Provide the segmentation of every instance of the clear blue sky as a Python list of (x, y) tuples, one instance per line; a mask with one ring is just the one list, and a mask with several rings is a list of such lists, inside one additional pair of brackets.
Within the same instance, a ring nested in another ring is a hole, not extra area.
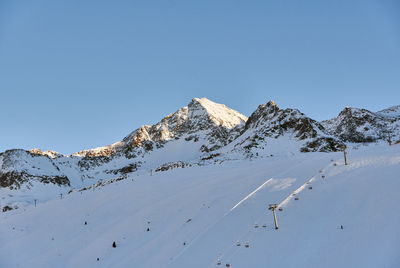
[(336, 116), (344, 106), (364, 107), (373, 111), (400, 104), (400, 0), (275, 1), (268, 0), (258, 1), (211, 0), (193, 1), (109, 1), (1, 0), (0, 8), (0, 151), (12, 148), (33, 148), (50, 149), (68, 154), (83, 149), (109, 144), (119, 140), (142, 124), (156, 123), (164, 116), (186, 105), (195, 97), (205, 97), (228, 106), (248, 115), (260, 104), (272, 99), (281, 107), (296, 107), (318, 121)]

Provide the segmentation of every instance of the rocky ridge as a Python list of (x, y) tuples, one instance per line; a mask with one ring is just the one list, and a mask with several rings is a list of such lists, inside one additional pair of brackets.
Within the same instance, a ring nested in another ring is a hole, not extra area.
[(252, 114), (247, 121), (245, 126), (242, 131), (241, 135), (234, 140), (231, 145), (233, 151), (242, 153), (250, 157), (258, 156), (264, 153), (269, 154), (268, 145), (273, 142), (282, 138), (287, 138), (287, 143), (296, 143), (300, 144), (300, 152), (329, 152), (341, 150), (343, 146), (343, 142), (333, 136), (329, 135), (321, 124), (305, 115), (296, 109), (281, 109), (276, 105), (274, 101), (269, 101), (268, 103), (260, 105)]
[(322, 121), (321, 123), (328, 133), (337, 137), (344, 142), (357, 143), (362, 143), (375, 142), (379, 140), (393, 141), (400, 140), (400, 117), (397, 112), (400, 109), (396, 106), (376, 113), (363, 109), (347, 107), (341, 111), (337, 117), (329, 120)]
[(170, 140), (179, 139), (183, 137), (188, 141), (192, 140), (197, 141), (202, 140), (204, 146), (202, 150), (207, 151), (215, 150), (225, 145), (229, 140), (230, 132), (236, 128), (241, 128), (247, 120), (247, 117), (229, 108), (222, 104), (215, 103), (205, 98), (194, 98), (187, 106), (180, 109), (174, 113), (168, 115), (155, 125), (144, 125), (134, 131), (128, 135), (120, 142), (115, 143), (111, 145), (83, 151), (73, 154), (75, 156), (91, 157), (96, 156), (109, 156), (118, 153), (124, 153), (128, 157), (134, 157), (138, 153), (138, 148), (144, 149), (144, 151), (150, 151), (154, 148), (160, 148)]

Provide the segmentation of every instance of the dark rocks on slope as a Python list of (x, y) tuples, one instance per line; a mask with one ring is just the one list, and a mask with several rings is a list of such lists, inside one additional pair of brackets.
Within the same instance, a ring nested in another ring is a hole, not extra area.
[(271, 138), (278, 138), (289, 133), (295, 139), (299, 141), (308, 140), (299, 151), (304, 152), (328, 152), (341, 150), (343, 143), (327, 134), (323, 126), (316, 121), (306, 116), (297, 109), (280, 109), (272, 100), (266, 104), (260, 105), (254, 113), (249, 118), (241, 134), (246, 139), (239, 141), (235, 147), (236, 149), (242, 147), (246, 153), (252, 155), (250, 151), (254, 148), (264, 149), (268, 147), (266, 139)]
[(396, 137), (399, 133), (400, 120), (395, 118), (388, 118), (364, 109), (346, 107), (345, 109), (341, 111), (338, 117), (320, 122), (327, 130), (330, 134), (335, 136), (345, 142), (362, 143), (374, 142), (380, 140), (387, 140), (392, 136)]
[(0, 187), (8, 188), (13, 189), (19, 189), (23, 183), (25, 183), (31, 180), (35, 180), (46, 184), (50, 183), (55, 184), (61, 186), (70, 186), (70, 182), (67, 176), (55, 176), (39, 175), (35, 175), (29, 174), (24, 171), (10, 171), (4, 173), (0, 172)]

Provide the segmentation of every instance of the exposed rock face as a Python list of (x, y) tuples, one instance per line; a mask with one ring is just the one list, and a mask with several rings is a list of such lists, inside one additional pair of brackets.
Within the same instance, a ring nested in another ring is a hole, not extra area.
[(195, 98), (187, 106), (168, 116), (155, 125), (143, 127), (127, 136), (123, 141), (133, 147), (142, 146), (143, 143), (152, 142), (158, 148), (167, 142), (174, 139), (179, 139), (183, 137), (188, 141), (200, 142), (205, 145), (204, 150), (214, 150), (226, 144), (230, 134), (230, 131), (236, 127), (243, 127), (247, 119), (245, 116), (221, 104), (214, 103), (204, 98), (201, 99)]
[(184, 168), (188, 166), (191, 166), (191, 164), (188, 164), (184, 162), (180, 161), (176, 162), (170, 163), (166, 163), (158, 167), (153, 171), (157, 172), (166, 171), (171, 169), (180, 168)]
[(3, 187), (13, 189), (20, 189), (23, 184), (31, 181), (35, 181), (47, 184), (49, 183), (66, 186), (70, 186), (70, 182), (67, 176), (60, 174), (60, 170), (54, 163), (50, 157), (45, 154), (45, 156), (36, 152), (32, 152), (18, 149), (16, 150), (9, 150), (0, 154), (0, 187)]
[[(400, 131), (400, 118), (393, 116), (390, 111), (386, 110), (376, 113), (371, 112), (367, 110), (354, 108), (346, 107), (336, 118), (324, 121), (321, 123), (330, 134), (334, 135), (345, 142), (359, 143), (372, 142), (379, 140), (398, 140)], [(391, 110), (393, 113), (393, 106)]]
[(272, 100), (265, 105), (260, 105), (254, 113), (250, 117), (246, 124), (245, 129), (257, 129), (259, 133), (266, 137), (270, 137), (277, 138), (287, 132), (293, 132), (296, 138), (303, 140), (307, 138), (313, 138), (317, 137), (318, 131), (322, 131), (324, 129), (320, 124), (306, 116), (297, 109), (290, 109), (281, 110)]
[(70, 186), (70, 182), (67, 176), (59, 176), (37, 175), (29, 174), (25, 171), (19, 171), (21, 172), (13, 171), (4, 173), (0, 172), (0, 187), (7, 187), (12, 190), (15, 189), (20, 189), (22, 184), (26, 183), (32, 180), (35, 180), (42, 183), (47, 184), (49, 183), (61, 186), (61, 185), (66, 186)]
[(28, 153), (31, 153), (33, 155), (48, 156), (46, 157), (53, 158), (61, 157), (65, 156), (57, 152), (53, 151), (44, 151), (44, 152), (39, 149), (32, 149), (28, 151), (30, 152)]
[(289, 135), (291, 141), (300, 141), (303, 145), (300, 150), (303, 152), (313, 152), (317, 151), (324, 152), (336, 151), (341, 150), (343, 143), (326, 133), (323, 126), (314, 120), (306, 116), (297, 109), (280, 109), (272, 100), (266, 104), (260, 105), (254, 113), (249, 118), (240, 136), (234, 142), (234, 151), (239, 151), (243, 150), (248, 156), (257, 156), (252, 153), (253, 149), (257, 149), (268, 150), (268, 143), (273, 139)]

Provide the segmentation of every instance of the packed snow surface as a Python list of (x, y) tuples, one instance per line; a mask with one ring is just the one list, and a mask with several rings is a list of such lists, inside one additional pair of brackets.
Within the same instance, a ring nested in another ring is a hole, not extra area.
[[(197, 267), (242, 267), (393, 267), (400, 267), (400, 215), (398, 207), (400, 200), (400, 147), (381, 144), (348, 150), (349, 165), (344, 166), (342, 153), (312, 153), (280, 156), (251, 160), (230, 161), (215, 165), (175, 169), (165, 172), (142, 175), (132, 174), (127, 179), (81, 192), (74, 192), (59, 199), (0, 214), (0, 267), (166, 267), (170, 268)], [(273, 216), (267, 205), (277, 203), (282, 211), (277, 210), (279, 229), (274, 229)], [(116, 248), (111, 247), (115, 240)]]

